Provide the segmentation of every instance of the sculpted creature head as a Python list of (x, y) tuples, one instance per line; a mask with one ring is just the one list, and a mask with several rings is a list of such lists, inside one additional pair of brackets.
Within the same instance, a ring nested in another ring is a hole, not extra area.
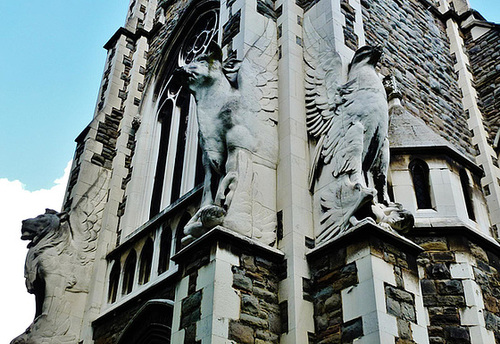
[(51, 241), (58, 241), (57, 239), (63, 234), (59, 229), (62, 220), (65, 220), (67, 216), (65, 213), (59, 213), (50, 209), (46, 209), (46, 212), (34, 218), (27, 219), (22, 222), (21, 233), (22, 231), (21, 239), (30, 241), (28, 247), (34, 246), (42, 240), (42, 239), (50, 237)]
[(370, 47), (372, 46), (364, 46), (356, 51), (353, 57), (351, 62), (348, 67), (349, 72), (352, 67), (356, 65), (367, 64), (375, 67), (379, 61), (382, 55), (382, 47), (380, 46)]
[(183, 80), (192, 91), (196, 93), (197, 88), (208, 87), (223, 77), (230, 83), (232, 87), (237, 88), (237, 75), (241, 62), (232, 58), (223, 64), (222, 59), (222, 50), (217, 44), (212, 42), (209, 46), (206, 53), (198, 56), (192, 61), (176, 71), (178, 76)]

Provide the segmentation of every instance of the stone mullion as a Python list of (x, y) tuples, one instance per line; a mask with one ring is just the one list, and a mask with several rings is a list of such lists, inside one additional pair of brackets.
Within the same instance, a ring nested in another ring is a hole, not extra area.
[(281, 14), (277, 19), (277, 25), (281, 27), (281, 36), (278, 41), (280, 56), (278, 74), (279, 72), (279, 137), (278, 194), (278, 209), (282, 211), (283, 217), (283, 238), (279, 243), (279, 248), (285, 252), (288, 265), (287, 278), (280, 283), (280, 303), (285, 302), (288, 320), (288, 331), (282, 334), (281, 343), (307, 343), (309, 333), (315, 332), (312, 317), (312, 304), (303, 299), (303, 278), (309, 278), (309, 272), (307, 264), (304, 259), (306, 251), (305, 241), (306, 237), (313, 238), (312, 214), (310, 197), (307, 181), (308, 155), (304, 97), (302, 43), (302, 28), (298, 23), (298, 16), (303, 19), (303, 10), (292, 0), (280, 0), (275, 3), (275, 8), (282, 8)]

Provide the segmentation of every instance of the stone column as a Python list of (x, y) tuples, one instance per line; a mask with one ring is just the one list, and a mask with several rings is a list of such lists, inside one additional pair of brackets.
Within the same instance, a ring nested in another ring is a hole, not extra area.
[(181, 275), (176, 290), (172, 330), (172, 342), (179, 344), (239, 343), (243, 344), (266, 343), (279, 343), (282, 325), (282, 320), (278, 299), (278, 288), (283, 254), (277, 250), (224, 228), (218, 226), (171, 258), (178, 263)]
[(305, 291), (314, 304), (315, 337), (317, 342), (341, 343), (350, 342), (356, 339), (356, 343), (428, 343), (426, 312), (424, 308), (422, 295), (419, 283), (416, 259), (418, 254), (422, 249), (417, 245), (395, 233), (387, 231), (369, 222), (363, 222), (341, 236), (325, 244), (310, 251), (307, 256), (311, 269), (312, 277)]

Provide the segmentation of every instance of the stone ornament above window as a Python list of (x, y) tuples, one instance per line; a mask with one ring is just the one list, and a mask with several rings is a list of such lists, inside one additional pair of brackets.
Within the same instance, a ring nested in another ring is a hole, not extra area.
[(387, 192), (387, 177), (389, 161), (388, 121), (389, 119), (387, 97), (382, 81), (375, 68), (382, 54), (382, 48), (365, 46), (356, 51), (348, 67), (347, 78), (343, 74), (343, 65), (340, 55), (316, 32), (309, 19), (305, 23), (304, 48), (307, 128), (315, 146), (309, 180), (310, 186), (314, 193), (314, 205), (317, 216), (315, 230), (316, 244), (330, 240), (365, 218), (373, 220), (384, 227), (402, 230), (409, 229), (413, 224), (413, 216), (398, 204), (391, 204)]

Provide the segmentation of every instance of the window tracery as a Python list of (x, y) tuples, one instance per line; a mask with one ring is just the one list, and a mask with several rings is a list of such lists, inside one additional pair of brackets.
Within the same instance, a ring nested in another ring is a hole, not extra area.
[(187, 89), (180, 84), (175, 75), (175, 70), (189, 63), (198, 56), (206, 52), (210, 43), (217, 40), (218, 34), (218, 13), (217, 9), (211, 9), (198, 16), (182, 42), (178, 47), (176, 60), (173, 65), (168, 68), (169, 72), (163, 80), (166, 80), (159, 90), (158, 97), (159, 104), (158, 109), (158, 119), (160, 127), (160, 139), (150, 209), (150, 219), (164, 208), (176, 200), (203, 180), (203, 171), (201, 167), (201, 152), (198, 146), (198, 126), (195, 114), (196, 106), (194, 99)]

